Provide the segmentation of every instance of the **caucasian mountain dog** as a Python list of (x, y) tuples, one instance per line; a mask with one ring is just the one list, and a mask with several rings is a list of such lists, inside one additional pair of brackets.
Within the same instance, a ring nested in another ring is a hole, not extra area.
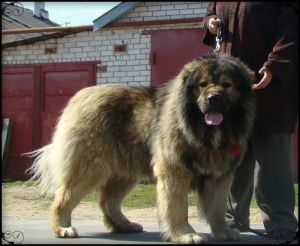
[(84, 88), (72, 97), (63, 111), (59, 119), (50, 144), (32, 153), (36, 158), (30, 170), (33, 179), (38, 179), (42, 192), (55, 194), (51, 209), (51, 220), (54, 233), (59, 237), (75, 237), (79, 235), (71, 224), (71, 213), (85, 195), (96, 190), (99, 194), (99, 205), (103, 212), (105, 225), (113, 232), (139, 232), (143, 230), (142, 226), (128, 220), (121, 210), (121, 203), (125, 195), (141, 180), (154, 177), (157, 185), (157, 203), (160, 228), (163, 239), (181, 243), (198, 243), (204, 241), (203, 237), (195, 232), (188, 222), (188, 193), (193, 190), (198, 194), (199, 208), (210, 226), (213, 235), (220, 239), (237, 239), (240, 233), (227, 227), (224, 219), (227, 195), (230, 189), (234, 171), (244, 153), (255, 115), (255, 101), (251, 86), (254, 80), (253, 72), (238, 59), (228, 56), (218, 57), (209, 56), (196, 59), (184, 66), (178, 75), (161, 88), (131, 87), (123, 85), (100, 85)]

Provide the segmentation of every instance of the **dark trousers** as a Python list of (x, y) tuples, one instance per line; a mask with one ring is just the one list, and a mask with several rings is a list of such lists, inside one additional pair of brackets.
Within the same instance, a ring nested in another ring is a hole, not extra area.
[[(295, 204), (295, 198), (291, 165), (291, 136), (288, 134), (282, 134), (265, 137), (253, 137), (241, 165), (237, 168), (233, 182), (229, 199), (228, 207), (226, 216), (226, 220), (230, 222), (236, 222), (235, 214), (244, 225), (249, 226), (249, 222), (250, 204), (253, 192), (255, 196), (257, 204), (261, 211), (263, 223), (265, 228), (268, 233), (274, 230), (281, 229), (295, 231), (297, 230), (297, 219), (294, 214)], [(257, 163), (257, 169), (255, 169), (255, 163)]]

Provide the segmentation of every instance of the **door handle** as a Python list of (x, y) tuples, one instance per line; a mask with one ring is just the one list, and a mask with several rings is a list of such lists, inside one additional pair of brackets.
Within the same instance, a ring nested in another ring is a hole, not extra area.
[(151, 65), (155, 65), (156, 63), (156, 52), (151, 52), (150, 59), (150, 63)]

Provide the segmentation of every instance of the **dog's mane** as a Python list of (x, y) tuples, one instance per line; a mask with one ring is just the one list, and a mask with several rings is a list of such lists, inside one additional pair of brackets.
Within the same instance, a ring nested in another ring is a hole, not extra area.
[[(192, 139), (195, 145), (199, 144), (207, 146), (209, 148), (215, 148), (215, 142), (216, 134), (222, 133), (221, 134), (220, 142), (218, 148), (222, 149), (228, 147), (228, 139), (240, 139), (249, 133), (249, 116), (253, 112), (248, 112), (252, 107), (247, 104), (251, 101), (248, 86), (242, 85), (238, 85), (238, 89), (241, 94), (241, 103), (234, 104), (231, 110), (225, 113), (223, 125), (217, 126), (208, 126), (205, 122), (204, 115), (200, 110), (194, 99), (192, 92), (197, 82), (197, 75), (194, 71), (188, 75), (182, 89), (179, 93), (178, 113), (179, 121), (182, 121), (186, 128), (184, 132), (187, 138)], [(212, 56), (207, 56), (213, 60), (218, 58)], [(226, 57), (222, 57), (221, 60), (227, 59)], [(202, 58), (196, 59), (200, 61)]]

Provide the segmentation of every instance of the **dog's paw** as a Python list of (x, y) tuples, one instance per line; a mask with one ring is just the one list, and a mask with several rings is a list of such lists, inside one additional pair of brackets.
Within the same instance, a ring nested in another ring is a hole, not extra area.
[(239, 230), (235, 228), (231, 228), (226, 226), (223, 230), (216, 233), (215, 231), (214, 235), (217, 240), (239, 240), (240, 238), (240, 232)]
[(134, 233), (143, 232), (143, 226), (137, 223), (131, 222), (129, 223), (124, 224), (120, 225), (114, 226), (113, 225), (112, 232), (119, 233)]
[(188, 223), (185, 223), (181, 224), (176, 226), (176, 227), (165, 224), (166, 225), (161, 225), (161, 235), (163, 240), (175, 243), (186, 244), (199, 244), (208, 241), (208, 238), (205, 234), (201, 235), (195, 232), (195, 231)]
[(133, 232), (131, 233), (142, 232), (143, 230), (143, 226), (137, 223), (133, 222), (132, 221), (129, 225), (128, 227), (127, 225), (127, 232)]
[(59, 237), (66, 238), (73, 238), (78, 237), (78, 233), (74, 227), (61, 227), (59, 231), (57, 236)]
[(190, 244), (199, 244), (204, 242), (207, 241), (207, 238), (196, 233), (188, 233), (190, 234), (181, 235), (183, 236), (179, 237), (179, 243)]
[(187, 233), (173, 239), (172, 240), (172, 236), (169, 240), (177, 243), (188, 244), (199, 244), (203, 243), (207, 241), (207, 237), (206, 236), (202, 236), (196, 233)]

